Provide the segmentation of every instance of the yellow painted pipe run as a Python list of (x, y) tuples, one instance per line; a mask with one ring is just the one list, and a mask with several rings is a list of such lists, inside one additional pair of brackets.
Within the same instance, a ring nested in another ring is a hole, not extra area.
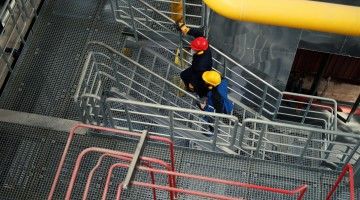
[(351, 6), (304, 0), (204, 0), (205, 4), (221, 16), (235, 20), (251, 22), (270, 25), (281, 26), (325, 32), (356, 36), (360, 36), (360, 7)]
[(171, 17), (174, 21), (178, 22), (182, 21), (183, 15), (182, 17), (183, 11), (183, 7), (182, 0), (176, 0), (172, 3), (171, 4), (171, 11), (173, 14), (172, 13)]

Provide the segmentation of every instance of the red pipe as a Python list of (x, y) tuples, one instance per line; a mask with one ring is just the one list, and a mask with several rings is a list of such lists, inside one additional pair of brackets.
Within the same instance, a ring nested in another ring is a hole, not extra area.
[[(53, 196), (55, 192), (58, 181), (61, 173), (61, 169), (62, 169), (65, 162), (66, 156), (68, 152), (75, 133), (77, 129), (85, 129), (87, 128), (92, 129), (120, 134), (131, 136), (141, 137), (141, 133), (132, 132), (121, 130), (103, 127), (96, 126), (85, 124), (78, 124), (71, 128), (68, 138), (58, 167), (52, 184), (51, 189), (49, 193), (48, 200), (52, 200)], [(171, 163), (171, 167), (172, 171), (175, 171), (175, 160), (174, 145), (172, 141), (170, 139), (157, 136), (153, 136), (151, 135), (147, 138), (154, 140), (160, 141), (165, 143), (169, 145), (170, 157)], [(176, 186), (176, 182), (175, 178), (172, 178), (173, 182), (173, 185)]]
[[(65, 199), (69, 200), (71, 196), (71, 195), (76, 179), (80, 166), (82, 160), (84, 156), (88, 153), (93, 152), (97, 152), (106, 154), (110, 154), (120, 156), (128, 157), (132, 158), (134, 156), (133, 155), (128, 153), (115, 151), (113, 150), (106, 149), (95, 147), (91, 147), (84, 150), (78, 155), (74, 168), (70, 181), (66, 194)], [(171, 170), (171, 166), (167, 163), (161, 160), (153, 158), (144, 157), (140, 157), (140, 159), (146, 161), (161, 165), (165, 167), (165, 165), (168, 170)], [(174, 181), (170, 181), (171, 186), (173, 182)]]
[[(121, 195), (123, 188), (123, 183), (120, 183), (118, 187), (117, 193), (116, 196), (116, 200), (121, 200)], [(154, 197), (153, 200), (156, 200)], [(155, 189), (154, 187), (153, 189)]]
[(282, 189), (273, 188), (251, 184), (238, 182), (235, 181), (225, 180), (215, 178), (205, 177), (197, 175), (186, 174), (177, 172), (159, 170), (157, 169), (151, 169), (145, 168), (141, 166), (138, 166), (138, 169), (146, 171), (151, 171), (157, 173), (174, 175), (175, 177), (178, 176), (188, 178), (196, 179), (205, 181), (218, 183), (222, 184), (235, 186), (253, 189), (255, 189), (272, 192), (275, 193), (279, 193), (289, 195), (294, 195), (294, 194), (303, 192), (308, 187), (307, 185), (303, 185), (299, 187), (292, 190), (288, 190)]
[[(118, 166), (128, 166), (128, 165), (121, 163), (116, 163), (118, 164), (113, 164), (110, 168), (108, 172), (108, 174), (106, 180), (102, 197), (102, 200), (106, 200), (106, 195), (107, 197), (108, 190), (110, 183), (112, 173), (115, 168), (118, 168)], [(152, 184), (155, 184), (155, 180), (153, 172), (150, 171), (150, 175), (151, 174), (153, 179)], [(174, 194), (171, 190), (170, 193), (170, 199), (173, 200), (174, 200)], [(170, 185), (171, 188), (172, 186), (171, 176), (168, 176), (168, 180)], [(153, 196), (154, 200), (156, 200), (155, 188), (153, 188)], [(150, 167), (150, 169), (154, 169), (152, 168)], [(131, 159), (130, 160), (131, 162)]]
[[(94, 167), (90, 172), (88, 176), (88, 177), (82, 199), (85, 200), (87, 199), (88, 192), (90, 187), (91, 181), (95, 172), (99, 167), (104, 157), (113, 157), (124, 160), (129, 161), (133, 160), (132, 159), (127, 157), (120, 156), (108, 154), (104, 154), (100, 156), (97, 163)], [(152, 172), (150, 172), (150, 175), (152, 184), (155, 184), (155, 180), (154, 173)], [(150, 164), (148, 163), (142, 163), (146, 166), (150, 168), (152, 168)], [(153, 187), (153, 195), (155, 198), (156, 200), (156, 191)]]
[[(213, 199), (226, 200), (246, 200), (243, 198), (238, 198), (230, 197), (222, 195), (215, 194), (211, 193), (207, 193), (193, 190), (188, 190), (184, 189), (174, 188), (166, 186), (150, 184), (141, 182), (137, 182), (135, 181), (131, 183), (133, 184), (132, 185), (145, 187), (154, 188), (156, 189), (170, 191), (178, 193), (190, 194), (191, 195), (204, 197)], [(120, 200), (121, 196), (120, 195), (122, 191), (122, 184), (120, 184), (119, 187), (116, 200)]]
[[(302, 199), (307, 189), (307, 185), (304, 185), (297, 188), (293, 190), (289, 190), (279, 189), (262, 186), (255, 185), (232, 181), (213, 178), (187, 174), (176, 172), (167, 171), (149, 168), (139, 166), (136, 168), (145, 171), (151, 171), (157, 173), (166, 174), (170, 174), (175, 176), (186, 177), (184, 178), (196, 179), (211, 182), (223, 184), (228, 185), (248, 188), (252, 189), (256, 189), (270, 192), (283, 194), (286, 195), (293, 195), (299, 193), (301, 195), (297, 198), (298, 200)], [(167, 191), (173, 191), (183, 193), (187, 193), (185, 189), (171, 188), (170, 186), (171, 189)], [(121, 163), (115, 164), (117, 168), (118, 167), (128, 167), (128, 165)], [(160, 187), (165, 187), (170, 188), (166, 186), (154, 186), (155, 188), (160, 189), (165, 189)], [(133, 185), (146, 184), (148, 183), (146, 183), (132, 182), (132, 184), (137, 183)], [(233, 199), (233, 197), (221, 196), (222, 197), (218, 199), (226, 198)], [(213, 199), (215, 194), (207, 194), (207, 192), (206, 195), (210, 195)], [(195, 194), (196, 196), (195, 192), (190, 194)], [(121, 189), (121, 186), (118, 187)], [(196, 192), (198, 191), (193, 191)]]
[(343, 179), (347, 172), (349, 173), (349, 178), (350, 196), (350, 200), (355, 200), (354, 180), (354, 175), (353, 168), (351, 164), (347, 164), (343, 169), (342, 171), (335, 182), (335, 183), (328, 194), (327, 195), (326, 200), (330, 200), (330, 199), (340, 183)]

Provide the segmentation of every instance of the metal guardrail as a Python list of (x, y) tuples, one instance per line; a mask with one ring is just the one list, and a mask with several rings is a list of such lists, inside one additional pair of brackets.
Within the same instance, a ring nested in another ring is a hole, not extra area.
[[(265, 159), (271, 159), (282, 162), (295, 162), (302, 161), (313, 166), (320, 166), (319, 161), (331, 161), (341, 164), (354, 161), (358, 155), (357, 151), (359, 144), (350, 144), (339, 142), (340, 135), (350, 136), (343, 133), (303, 126), (251, 119), (239, 119), (235, 116), (198, 111), (194, 104), (196, 97), (183, 90), (168, 80), (168, 72), (173, 71), (169, 64), (166, 75), (162, 75), (161, 71), (153, 72), (149, 67), (155, 69), (157, 65), (144, 66), (112, 48), (100, 42), (89, 42), (90, 46), (94, 45), (95, 51), (89, 51), (82, 72), (77, 90), (74, 98), (79, 104), (81, 108), (81, 115), (86, 123), (109, 126), (122, 129), (137, 130), (149, 129), (151, 134), (170, 137), (176, 141), (191, 141), (208, 150), (224, 150), (229, 153), (237, 153)], [(139, 49), (134, 48), (132, 53), (134, 58), (147, 57), (154, 62), (142, 60), (146, 63), (156, 63), (160, 65), (157, 55), (150, 59), (151, 52), (140, 46)], [(185, 96), (181, 97), (176, 96), (179, 91), (183, 92)], [(350, 134), (353, 143), (358, 138)], [(340, 152), (343, 158), (336, 158)], [(210, 126), (214, 128), (210, 132)], [(241, 132), (238, 127), (242, 127)], [(304, 153), (300, 153), (302, 148)]]
[[(191, 27), (196, 28), (203, 27), (204, 25), (205, 10), (205, 6), (202, 1), (196, 0), (189, 2), (189, 0), (154, 0), (146, 2), (157, 9), (155, 10), (170, 18), (176, 21), (176, 19), (181, 19)], [(145, 13), (155, 19), (160, 24), (169, 28), (174, 28), (173, 23), (167, 20), (163, 20), (162, 18), (158, 17), (156, 13), (152, 10), (145, 7), (141, 7), (141, 3), (136, 0), (112, 0), (111, 4), (113, 8), (113, 11), (117, 19), (128, 20), (132, 20), (133, 17), (145, 23), (151, 24), (151, 21), (149, 21), (138, 13), (131, 11), (133, 10), (128, 8), (130, 4), (132, 8), (138, 8), (140, 12)], [(125, 13), (131, 13), (131, 16), (129, 16)], [(165, 31), (162, 29), (158, 29), (158, 31)], [(155, 29), (160, 27), (153, 26)]]
[(12, 63), (19, 55), (19, 51), (23, 46), (25, 42), (24, 38), (32, 18), (36, 17), (36, 13), (37, 5), (40, 1), (30, 0), (7, 0), (4, 4), (1, 10), (0, 15), (1, 28), (0, 43), (0, 70), (1, 78), (5, 78), (7, 72), (12, 72)]
[[(187, 141), (191, 140), (203, 148), (212, 151), (219, 151), (219, 147), (224, 147), (226, 152), (235, 153), (225, 147), (234, 145), (239, 123), (236, 116), (198, 111), (191, 101), (186, 100), (192, 97), (195, 102), (195, 97), (182, 90), (170, 82), (108, 46), (97, 42), (91, 42), (97, 45), (97, 49), (102, 48), (112, 55), (110, 56), (106, 53), (90, 51), (85, 62), (76, 93), (74, 98), (80, 104), (83, 122), (93, 124), (109, 126), (120, 129), (129, 129), (130, 131), (148, 129), (151, 134), (171, 137), (173, 140), (182, 141)], [(161, 81), (161, 85), (156, 85), (146, 86), (146, 82), (153, 83), (154, 78), (148, 78), (141, 75), (141, 70)], [(177, 91), (181, 91), (187, 95), (187, 99), (178, 97), (175, 99), (170, 97), (176, 97)], [(131, 70), (135, 75), (128, 74)], [(127, 62), (126, 66), (121, 63)]]
[(288, 124), (254, 119), (244, 119), (239, 136), (236, 142), (239, 148), (258, 158), (267, 159), (276, 159), (276, 161), (298, 164), (302, 163), (306, 165), (318, 166), (327, 162), (336, 164), (339, 168), (348, 163), (354, 164), (360, 157), (360, 135), (349, 133), (321, 129)]
[[(334, 99), (291, 93), (282, 92), (257, 76), (221, 51), (210, 45), (213, 52), (214, 67), (224, 75), (229, 81), (229, 87), (231, 100), (235, 101), (235, 104), (242, 103), (251, 108), (259, 114), (273, 120), (284, 120), (302, 124), (308, 124), (332, 130), (337, 130), (337, 104)], [(161, 29), (153, 27), (166, 28), (159, 22), (166, 21), (173, 24), (174, 20), (157, 10), (157, 8), (142, 0), (136, 0), (137, 4), (128, 9), (137, 16), (141, 16), (144, 21), (151, 21), (154, 26), (149, 26), (137, 18), (132, 17), (126, 10), (116, 10), (116, 12), (121, 12), (123, 16), (128, 16), (129, 21), (125, 21), (119, 16), (115, 16), (116, 20), (126, 25), (135, 30), (135, 33), (153, 42), (163, 49), (168, 52), (172, 52), (172, 56), (168, 59), (174, 59), (176, 55), (173, 49), (180, 47), (177, 43), (169, 39), (168, 35), (163, 35), (163, 31), (158, 31)], [(184, 64), (191, 64), (185, 57), (192, 57), (186, 49), (182, 49), (180, 54)], [(160, 38), (160, 40), (168, 42), (168, 45), (161, 45), (156, 38)], [(142, 11), (145, 9), (157, 17), (153, 17)], [(182, 40), (185, 44), (189, 44), (189, 41), (180, 37), (181, 42)], [(167, 32), (172, 31), (168, 27)], [(329, 114), (323, 111), (329, 111)], [(323, 106), (324, 103), (328, 106)]]

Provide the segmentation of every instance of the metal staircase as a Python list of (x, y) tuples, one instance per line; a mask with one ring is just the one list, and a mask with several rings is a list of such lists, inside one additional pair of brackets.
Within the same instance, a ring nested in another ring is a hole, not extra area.
[[(88, 54), (85, 61), (75, 97), (81, 108), (81, 114), (83, 122), (98, 125), (108, 126), (120, 129), (139, 131), (146, 129), (155, 135), (171, 137), (178, 146), (194, 147), (209, 151), (218, 151), (233, 154), (240, 154), (263, 159), (296, 164), (300, 162), (304, 165), (320, 167), (325, 161), (331, 162), (337, 169), (348, 163), (354, 163), (359, 156), (358, 150), (360, 145), (360, 138), (356, 135), (321, 129), (248, 118), (249, 111), (244, 110), (244, 114), (240, 117), (199, 111), (195, 105), (196, 97), (175, 85), (172, 81), (181, 71), (172, 63), (167, 61), (163, 54), (158, 54), (145, 43), (135, 43), (132, 38), (124, 40), (123, 54), (102, 43), (92, 41), (87, 48)], [(349, 139), (345, 142), (338, 139), (345, 136)], [(214, 131), (210, 131), (210, 126), (214, 127)], [(209, 117), (213, 120), (204, 120)]]
[[(164, 77), (172, 77), (177, 76), (178, 71), (174, 70), (172, 65), (165, 61), (160, 57), (145, 48), (134, 49), (134, 51), (127, 54), (135, 54), (135, 57), (141, 58), (153, 71), (102, 43), (92, 42), (89, 46), (90, 51), (83, 68), (78, 88), (75, 95), (75, 99), (79, 104), (82, 109), (81, 112), (82, 121), (87, 123), (137, 131), (147, 129), (152, 134), (169, 136), (180, 145), (185, 143), (189, 147), (188, 141), (205, 150), (214, 151), (220, 151), (235, 154), (234, 148), (230, 149), (234, 145), (239, 123), (236, 116), (198, 111), (195, 105), (196, 98), (191, 94), (179, 88), (171, 82), (160, 76), (164, 73)], [(169, 68), (165, 68), (163, 64), (167, 64)], [(165, 69), (165, 72), (160, 71)]]
[[(234, 110), (242, 109), (245, 106), (251, 109), (259, 116), (263, 116), (268, 119), (278, 121), (288, 121), (286, 123), (305, 124), (325, 129), (333, 130), (337, 130), (336, 120), (337, 122), (337, 104), (335, 100), (326, 98), (285, 92), (280, 91), (251, 72), (231, 58), (214, 47), (210, 45), (213, 53), (214, 68), (222, 73), (229, 81), (230, 99), (237, 105)], [(188, 67), (191, 62), (187, 59), (191, 57), (187, 49), (181, 47), (189, 45), (189, 38), (184, 38), (180, 33), (174, 32), (174, 20), (170, 17), (159, 11), (158, 8), (143, 0), (137, 0), (136, 3), (129, 7), (126, 0), (113, 0), (112, 7), (116, 20), (131, 28), (137, 41), (146, 41), (161, 50), (161, 52), (166, 52), (166, 56), (169, 61), (174, 61), (176, 54), (176, 49), (180, 49), (181, 68)], [(166, 20), (171, 26), (166, 26), (161, 23)], [(206, 21), (206, 16), (201, 20)], [(185, 19), (187, 14), (190, 14), (185, 12)]]

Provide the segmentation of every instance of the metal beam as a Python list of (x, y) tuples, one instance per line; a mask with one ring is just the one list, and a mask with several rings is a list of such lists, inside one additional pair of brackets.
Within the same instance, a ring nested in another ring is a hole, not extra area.
[(123, 183), (123, 188), (126, 189), (128, 188), (129, 184), (132, 180), (134, 176), (135, 170), (139, 161), (139, 159), (142, 154), (148, 133), (148, 131), (146, 130), (144, 130), (137, 145), (133, 158), (129, 166), (127, 174)]

